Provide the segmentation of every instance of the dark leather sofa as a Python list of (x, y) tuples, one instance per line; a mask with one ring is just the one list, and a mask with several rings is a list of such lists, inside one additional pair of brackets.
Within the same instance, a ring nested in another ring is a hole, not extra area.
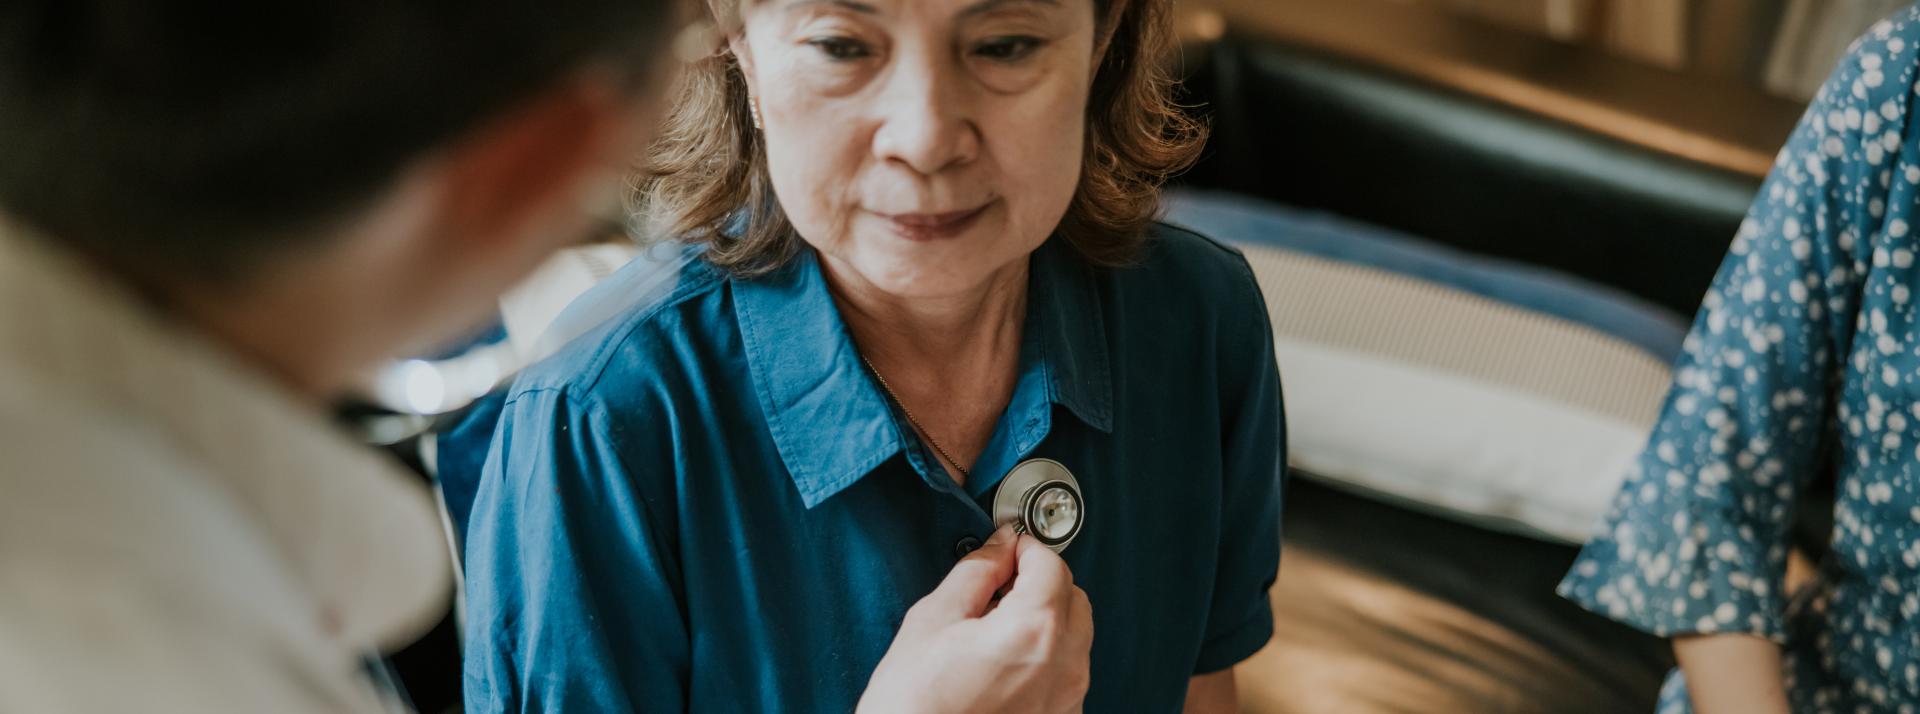
[(1231, 37), (1186, 48), (1185, 102), (1212, 122), (1213, 135), (1203, 160), (1178, 181), (1337, 213), (1466, 250), (1564, 271), (1650, 299), (1683, 315), (1693, 314), (1760, 181), (1729, 173), (1387, 73), (1361, 63), (1270, 42)]
[(1691, 316), (1757, 188), (1758, 179), (1700, 165), (1394, 75), (1357, 62), (1274, 43), (1231, 37), (1186, 48), (1185, 101), (1210, 120), (1214, 132), (1203, 160), (1180, 183), (1263, 197), (1298, 207), (1330, 211), (1474, 252), (1554, 268), (1629, 292)]

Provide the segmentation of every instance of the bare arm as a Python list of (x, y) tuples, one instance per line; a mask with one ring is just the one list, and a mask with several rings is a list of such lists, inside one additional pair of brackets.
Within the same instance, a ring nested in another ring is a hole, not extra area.
[(1686, 679), (1695, 711), (1699, 714), (1790, 714), (1785, 691), (1780, 648), (1768, 639), (1740, 634), (1679, 637), (1673, 641), (1674, 651)]
[(1239, 710), (1234, 674), (1231, 668), (1222, 671), (1191, 677), (1187, 692), (1183, 712), (1187, 714), (1236, 714)]

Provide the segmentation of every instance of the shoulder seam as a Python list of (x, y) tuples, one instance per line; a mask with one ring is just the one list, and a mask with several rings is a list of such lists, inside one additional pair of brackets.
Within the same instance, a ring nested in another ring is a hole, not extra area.
[(627, 344), (639, 328), (652, 322), (663, 312), (679, 306), (716, 288), (727, 280), (726, 276), (696, 259), (698, 274), (690, 271), (685, 275), (686, 281), (675, 287), (672, 293), (645, 310), (625, 318), (626, 323), (611, 331), (588, 360), (579, 380), (564, 380), (561, 384), (543, 383), (515, 389), (509, 403), (523, 394), (544, 391), (559, 391), (565, 399), (576, 399), (569, 387), (577, 386), (581, 391), (592, 392), (604, 376), (611, 362), (610, 356), (617, 347)]
[(1229, 255), (1244, 261), (1244, 255), (1239, 248), (1207, 235), (1186, 227), (1166, 222), (1165, 220), (1156, 220), (1153, 225), (1158, 228), (1169, 231), (1184, 234), (1199, 239), (1205, 243)]

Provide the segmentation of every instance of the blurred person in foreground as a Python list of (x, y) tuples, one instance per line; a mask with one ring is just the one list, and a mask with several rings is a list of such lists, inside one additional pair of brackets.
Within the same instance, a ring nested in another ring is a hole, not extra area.
[[(7, 2), (0, 11), (0, 712), (347, 712), (395, 707), (362, 672), (365, 654), (412, 639), (437, 617), (449, 587), (449, 562), (428, 492), (328, 424), (324, 406), (374, 363), (456, 337), (490, 309), (494, 296), (586, 229), (648, 139), (671, 21), (665, 2), (637, 0), (486, 4), (431, 2), (241, 5), (63, 0)], [(965, 560), (930, 599), (923, 627), (901, 635), (897, 648), (964, 650), (969, 666), (924, 674), (885, 706), (890, 711), (962, 711), (1023, 681), (1033, 697), (1084, 675), (1084, 653), (1017, 640), (978, 604), (1014, 576), (1010, 547)]]

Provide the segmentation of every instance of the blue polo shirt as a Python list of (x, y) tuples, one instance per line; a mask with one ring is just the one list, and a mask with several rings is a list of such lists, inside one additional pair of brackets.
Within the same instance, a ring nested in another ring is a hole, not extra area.
[(1138, 264), (1120, 269), (1093, 268), (1056, 237), (1034, 253), (1018, 380), (1008, 408), (964, 488), (948, 477), (864, 368), (811, 251), (769, 276), (740, 280), (695, 261), (668, 297), (616, 319), (518, 380), (487, 456), (468, 534), (465, 694), (470, 712), (650, 711), (851, 712), (909, 607), (938, 584), (961, 554), (991, 535), (990, 502), (1003, 473), (1027, 458), (1052, 458), (1073, 470), (1085, 493), (1085, 528), (1063, 554), (1095, 611), (1089, 712), (1179, 711), (1190, 676), (1228, 668), (1263, 647), (1273, 631), (1267, 592), (1277, 573), (1285, 444), (1279, 382), (1264, 301), (1243, 258), (1232, 249), (1187, 231), (1157, 225)]

